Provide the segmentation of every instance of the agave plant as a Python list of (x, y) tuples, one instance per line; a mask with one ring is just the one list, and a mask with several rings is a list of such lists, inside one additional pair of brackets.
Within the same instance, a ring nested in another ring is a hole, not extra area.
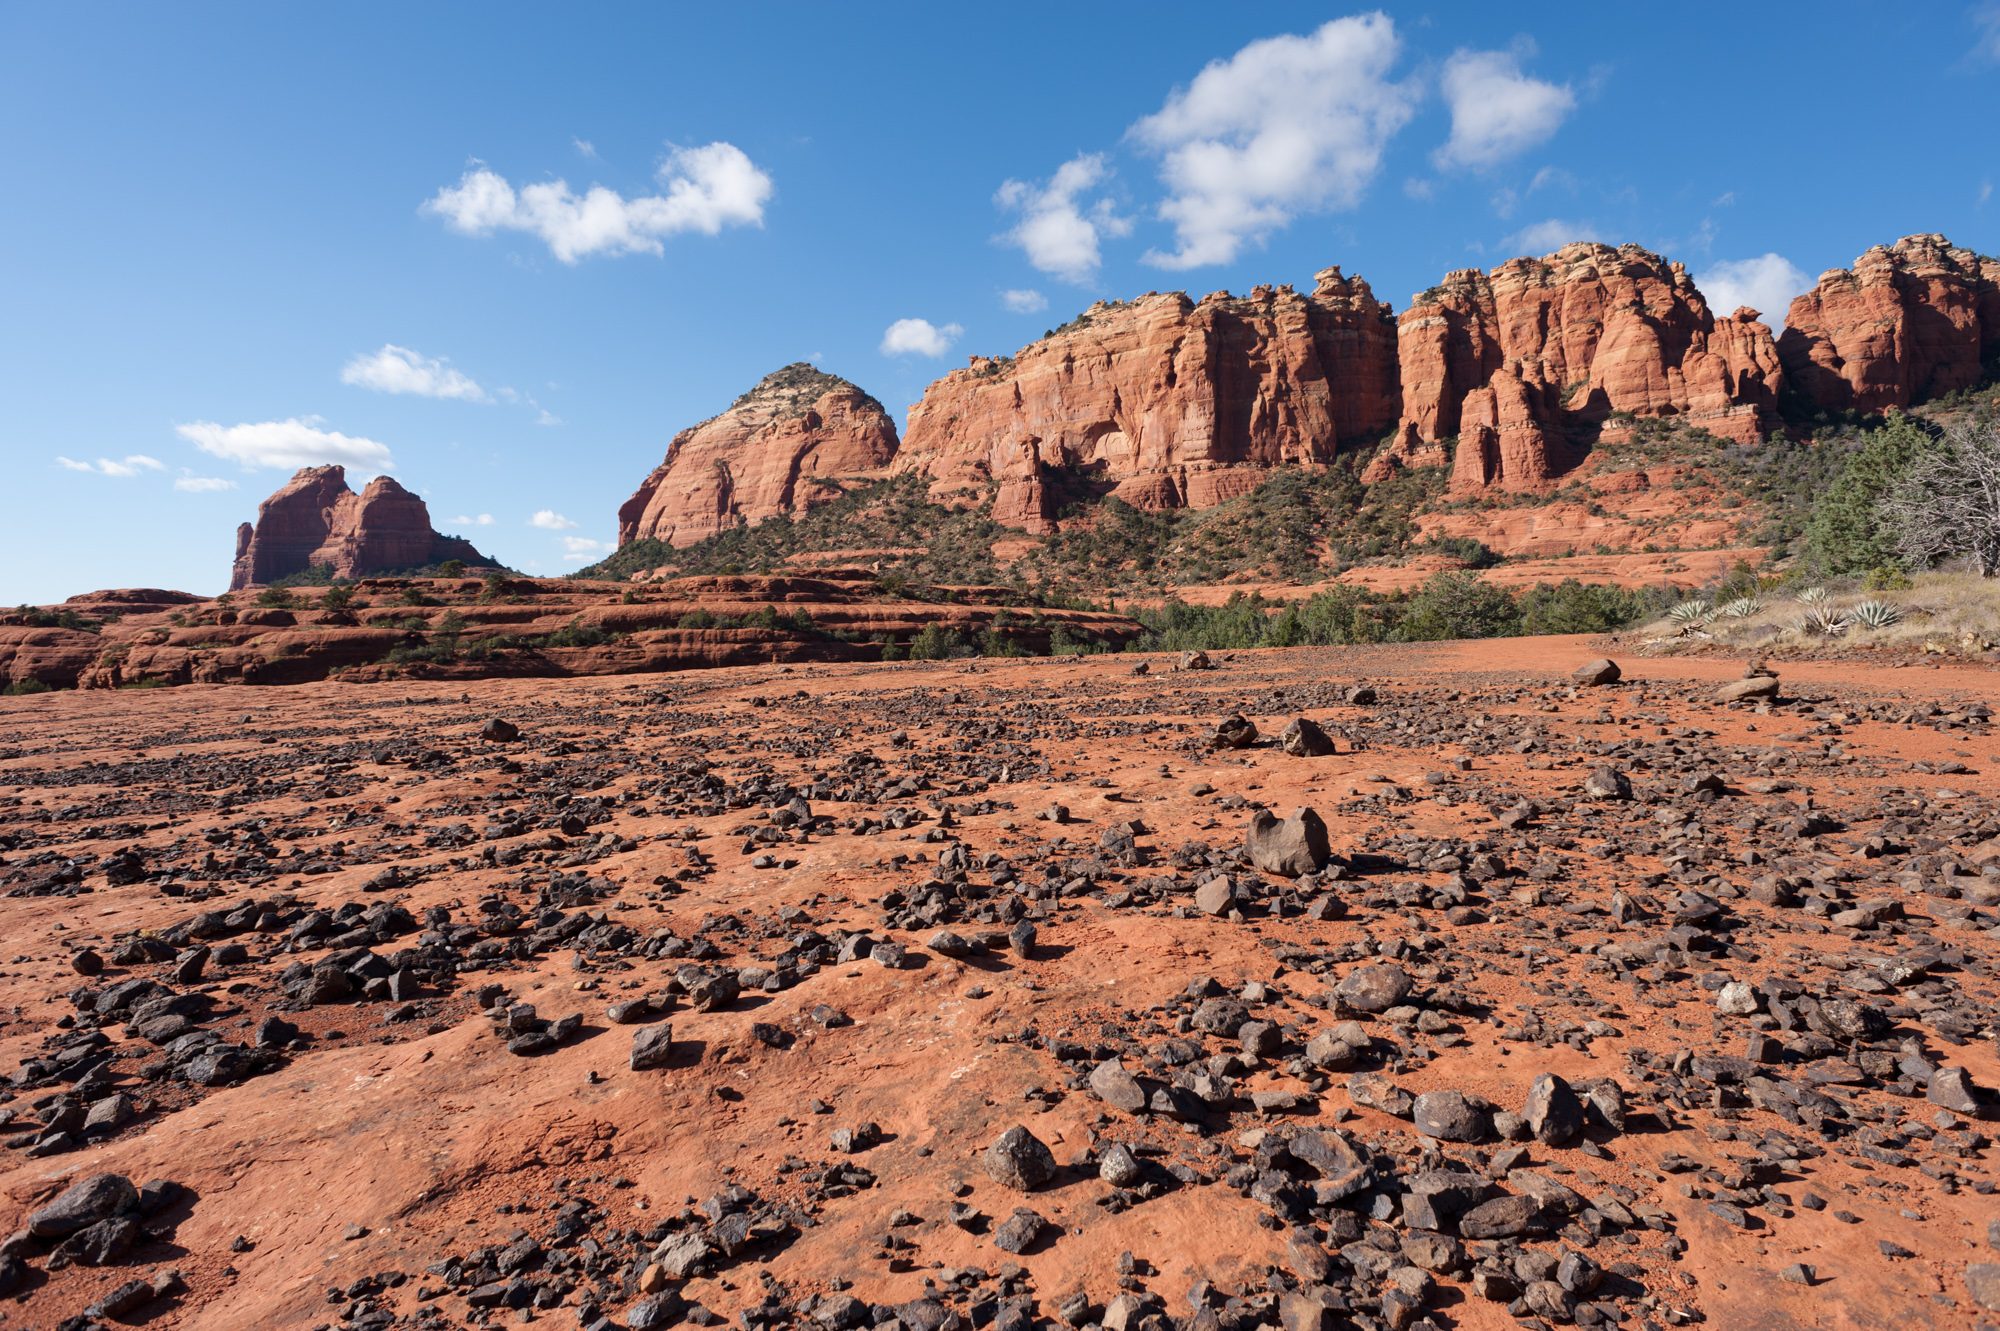
[(1845, 632), (1849, 622), (1847, 616), (1826, 606), (1814, 606), (1809, 609), (1800, 622), (1800, 631), (1812, 636), (1837, 636)]
[(1813, 586), (1804, 589), (1798, 593), (1795, 598), (1799, 604), (1809, 607), (1826, 606), (1830, 600), (1830, 594), (1824, 586)]
[(1734, 599), (1720, 606), (1716, 612), (1721, 616), (1737, 619), (1747, 619), (1759, 613), (1763, 608), (1762, 599), (1752, 596), (1746, 596)]
[(1678, 624), (1689, 627), (1705, 624), (1712, 616), (1714, 612), (1707, 603), (1699, 600), (1688, 600), (1674, 606), (1668, 613), (1668, 618)]
[(1899, 607), (1890, 603), (1871, 600), (1856, 605), (1847, 612), (1852, 621), (1870, 629), (1887, 629), (1901, 623), (1904, 614)]

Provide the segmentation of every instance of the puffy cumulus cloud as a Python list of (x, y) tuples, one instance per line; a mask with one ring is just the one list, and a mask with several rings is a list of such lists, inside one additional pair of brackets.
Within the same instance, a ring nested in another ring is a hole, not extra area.
[(528, 520), (528, 525), (542, 530), (555, 531), (571, 530), (579, 526), (576, 522), (551, 509), (543, 509), (535, 512)]
[(389, 448), (380, 442), (323, 428), (324, 422), (319, 416), (225, 426), (205, 420), (179, 425), (175, 431), (203, 452), (237, 463), (246, 469), (264, 468), (290, 470), (324, 464), (349, 465), (376, 472), (391, 470), (393, 462)]
[(913, 355), (934, 358), (945, 354), (963, 331), (960, 325), (952, 322), (939, 327), (922, 318), (901, 318), (892, 323), (885, 332), (880, 345), (880, 352), (885, 356)]
[(591, 255), (662, 254), (664, 237), (691, 232), (714, 236), (727, 226), (760, 225), (773, 189), (772, 179), (733, 144), (717, 142), (699, 147), (673, 149), (656, 172), (661, 193), (628, 198), (614, 190), (595, 184), (579, 195), (562, 179), (515, 188), (502, 176), (482, 165), (466, 172), (456, 186), (443, 188), (420, 209), (466, 235), (486, 236), (506, 229), (539, 237), (559, 261), (569, 265)]
[(92, 462), (74, 459), (59, 455), (55, 460), (58, 466), (70, 471), (122, 478), (136, 477), (143, 471), (163, 471), (166, 465), (149, 455), (128, 455), (121, 460), (101, 457)]
[(1251, 42), (1229, 58), (1211, 63), (1184, 89), (1176, 90), (1159, 111), (1132, 126), (1130, 137), (1161, 158), (1160, 175), (1169, 192), (1158, 213), (1175, 228), (1177, 249), (1147, 253), (1146, 261), (1172, 270), (1233, 261), (1245, 243), (1259, 241), (1300, 213), (1354, 207), (1378, 172), (1385, 144), (1409, 121), (1422, 95), (1418, 81), (1392, 79), (1401, 46), (1392, 19), (1377, 13), (1331, 20), (1309, 35), (1285, 35)]
[(1007, 310), (1017, 313), (1032, 313), (1047, 309), (1048, 302), (1045, 296), (1036, 289), (1009, 289), (1001, 291), (1001, 302)]
[(1452, 115), (1450, 139), (1433, 156), (1439, 167), (1483, 169), (1497, 164), (1548, 140), (1577, 105), (1571, 88), (1534, 78), (1521, 71), (1521, 58), (1532, 53), (1532, 46), (1525, 44), (1515, 51), (1458, 51), (1446, 60), (1439, 86)]
[(425, 356), (414, 350), (393, 344), (386, 344), (374, 354), (355, 356), (341, 370), (341, 382), (379, 392), (478, 402), (491, 401), (488, 393), (474, 380), (454, 368), (443, 358)]
[(1067, 281), (1081, 283), (1091, 280), (1101, 263), (1100, 239), (1130, 234), (1131, 220), (1118, 216), (1109, 198), (1084, 199), (1109, 176), (1103, 154), (1084, 154), (1064, 163), (1044, 185), (1009, 178), (996, 193), (995, 202), (1002, 209), (1020, 214), (1020, 220), (1002, 238), (1021, 249), (1035, 268)]
[(191, 473), (185, 473), (173, 481), (173, 488), (177, 491), (185, 493), (212, 493), (232, 491), (237, 488), (236, 482), (225, 478), (195, 475)]
[(1592, 223), (1555, 218), (1550, 218), (1527, 226), (1507, 237), (1506, 244), (1523, 254), (1541, 255), (1558, 249), (1567, 244), (1580, 241), (1600, 241), (1602, 235)]
[(564, 548), (564, 562), (580, 563), (597, 554), (609, 553), (616, 548), (617, 543), (576, 536), (565, 536), (561, 538)]
[(448, 526), (464, 528), (477, 526), (482, 527), (495, 525), (496, 519), (490, 513), (482, 513), (475, 516), (471, 515), (463, 515), (452, 518), (447, 521)]
[(1758, 311), (1773, 328), (1781, 327), (1791, 300), (1812, 285), (1808, 275), (1780, 254), (1768, 252), (1760, 256), (1710, 265), (1693, 278), (1717, 317), (1724, 317), (1743, 305)]

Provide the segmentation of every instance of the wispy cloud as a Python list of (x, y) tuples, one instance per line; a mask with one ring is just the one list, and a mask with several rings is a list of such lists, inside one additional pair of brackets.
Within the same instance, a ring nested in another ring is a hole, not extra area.
[(379, 392), (478, 402), (491, 401), (490, 396), (477, 382), (454, 368), (443, 358), (426, 356), (412, 349), (392, 344), (386, 344), (373, 354), (357, 355), (344, 366), (341, 373), (341, 382)]
[(1007, 310), (1017, 313), (1032, 313), (1046, 309), (1048, 305), (1047, 299), (1040, 291), (1032, 289), (1009, 289), (1001, 292), (1001, 302)]
[(175, 479), (172, 487), (177, 491), (187, 493), (211, 493), (232, 491), (237, 488), (236, 482), (225, 478), (196, 475), (185, 471), (183, 475)]
[(661, 193), (628, 198), (607, 186), (593, 185), (579, 195), (562, 179), (515, 188), (502, 176), (482, 165), (466, 172), (456, 186), (441, 189), (420, 211), (440, 218), (454, 231), (482, 237), (501, 230), (528, 233), (543, 241), (557, 260), (569, 265), (591, 255), (662, 254), (662, 238), (692, 232), (713, 236), (728, 226), (760, 225), (773, 190), (772, 178), (732, 143), (716, 142), (701, 147), (672, 149), (655, 174)]
[(1528, 225), (1507, 238), (1506, 244), (1523, 254), (1542, 255), (1577, 241), (1598, 241), (1603, 238), (1597, 228), (1589, 222), (1552, 218)]
[(134, 454), (125, 456), (122, 460), (101, 457), (93, 461), (85, 461), (63, 456), (54, 458), (57, 465), (72, 472), (87, 473), (119, 478), (137, 477), (141, 472), (165, 470), (165, 464), (150, 456)]
[(388, 471), (394, 466), (389, 447), (374, 440), (322, 428), (325, 421), (317, 416), (223, 426), (206, 420), (177, 425), (176, 432), (207, 454), (235, 462), (247, 469), (264, 468), (289, 470), (324, 464), (351, 465), (376, 471)]
[(446, 526), (465, 528), (470, 527), (482, 527), (495, 525), (496, 519), (490, 513), (482, 513), (475, 516), (462, 515), (447, 520)]

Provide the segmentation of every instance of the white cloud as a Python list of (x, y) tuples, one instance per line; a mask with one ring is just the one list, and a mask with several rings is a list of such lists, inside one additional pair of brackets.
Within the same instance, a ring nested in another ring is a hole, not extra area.
[(173, 488), (177, 491), (187, 493), (210, 493), (236, 490), (237, 486), (235, 482), (226, 478), (201, 476), (185, 473), (173, 482)]
[(478, 402), (490, 401), (489, 396), (479, 384), (440, 358), (425, 356), (413, 349), (386, 343), (376, 354), (356, 356), (342, 368), (341, 382), (379, 392)]
[(199, 421), (177, 426), (175, 431), (205, 453), (238, 463), (246, 469), (265, 468), (292, 470), (322, 464), (353, 465), (373, 471), (387, 471), (394, 466), (388, 446), (364, 437), (355, 437), (321, 428), (324, 423), (319, 416), (225, 426), (212, 422)]
[(573, 136), (572, 141), (574, 148), (581, 156), (591, 159), (597, 159), (599, 155), (593, 143), (580, 137)]
[(552, 531), (560, 531), (574, 529), (578, 524), (574, 521), (550, 509), (542, 509), (534, 513), (528, 521), (528, 525), (540, 529)]
[(1520, 55), (1533, 53), (1531, 45), (1516, 51), (1457, 51), (1446, 61), (1441, 80), (1442, 93), (1451, 111), (1452, 128), (1448, 142), (1433, 155), (1439, 167), (1489, 168), (1549, 139), (1576, 105), (1575, 93), (1568, 87), (1533, 78), (1520, 71)]
[(594, 554), (607, 553), (616, 548), (615, 543), (574, 536), (563, 536), (562, 541), (565, 548), (564, 561), (569, 562), (582, 562)]
[(543, 239), (556, 259), (569, 265), (593, 254), (663, 253), (662, 238), (687, 232), (714, 235), (730, 225), (760, 225), (773, 188), (771, 178), (731, 143), (718, 142), (695, 148), (674, 148), (656, 172), (661, 194), (629, 198), (596, 184), (579, 196), (561, 179), (514, 188), (506, 179), (482, 165), (465, 173), (457, 186), (442, 189), (419, 210), (442, 218), (451, 228), (466, 234), (484, 236), (503, 229), (525, 232)]
[(1309, 36), (1287, 35), (1251, 42), (1227, 60), (1210, 63), (1186, 89), (1175, 90), (1160, 111), (1132, 126), (1131, 137), (1162, 157), (1161, 177), (1171, 193), (1158, 212), (1176, 228), (1177, 250), (1148, 252), (1146, 261), (1174, 270), (1231, 262), (1245, 243), (1259, 241), (1301, 212), (1354, 207), (1378, 171), (1384, 146), (1409, 120), (1422, 94), (1415, 80), (1389, 81), (1401, 47), (1391, 18), (1377, 13), (1329, 21)]
[(475, 516), (463, 515), (449, 519), (445, 525), (455, 527), (491, 526), (495, 524), (496, 520), (492, 514), (482, 513)]
[(902, 318), (892, 323), (885, 332), (880, 345), (881, 354), (890, 356), (911, 354), (933, 358), (943, 356), (963, 331), (960, 325), (952, 323), (939, 327), (922, 318)]
[(1718, 318), (1725, 317), (1742, 305), (1761, 312), (1773, 328), (1780, 327), (1792, 299), (1812, 285), (1806, 273), (1779, 254), (1772, 252), (1752, 258), (1713, 264), (1695, 276), (1695, 282), (1708, 301), (1712, 312)]
[(538, 415), (534, 423), (538, 426), (547, 427), (558, 426), (562, 424), (562, 420), (546, 409), (537, 407)]
[(1598, 241), (1602, 236), (1591, 223), (1552, 218), (1526, 226), (1508, 237), (1505, 243), (1522, 253), (1540, 255), (1556, 250), (1567, 244), (1580, 241)]
[(1032, 313), (1047, 309), (1048, 301), (1040, 291), (1032, 289), (1009, 289), (1001, 292), (1001, 300), (1004, 307), (1011, 312), (1020, 313)]
[(142, 471), (165, 471), (165, 464), (147, 455), (128, 455), (121, 460), (100, 457), (94, 462), (82, 461), (59, 455), (55, 460), (58, 465), (73, 472), (88, 473), (120, 478), (136, 477)]
[(1976, 206), (1983, 207), (1992, 198), (1994, 187), (1992, 180), (1982, 181), (1976, 196)]
[(997, 206), (1021, 214), (1020, 221), (1002, 238), (1023, 250), (1032, 266), (1070, 282), (1088, 282), (1101, 264), (1100, 238), (1125, 236), (1131, 231), (1131, 220), (1117, 216), (1110, 199), (1102, 198), (1086, 203), (1081, 198), (1102, 183), (1109, 173), (1102, 154), (1083, 154), (1062, 165), (1044, 186), (1009, 178), (994, 195)]

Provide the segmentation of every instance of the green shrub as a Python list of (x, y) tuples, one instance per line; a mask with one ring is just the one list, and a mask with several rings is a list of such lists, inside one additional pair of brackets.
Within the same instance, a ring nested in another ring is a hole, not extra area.
[(1400, 641), (1429, 641), (1518, 635), (1521, 631), (1522, 615), (1513, 598), (1503, 589), (1489, 585), (1464, 571), (1446, 571), (1434, 575), (1410, 598), (1393, 636)]
[(907, 651), (911, 660), (947, 660), (971, 654), (971, 648), (958, 631), (934, 623), (925, 626), (913, 639)]
[(1805, 532), (1805, 561), (1822, 576), (1853, 575), (1884, 567), (1901, 567), (1894, 534), (1883, 527), (1877, 506), (1915, 460), (1932, 445), (1932, 438), (1917, 421), (1895, 412), (1882, 427), (1863, 433), (1846, 451), (1838, 473), (1814, 502)]

